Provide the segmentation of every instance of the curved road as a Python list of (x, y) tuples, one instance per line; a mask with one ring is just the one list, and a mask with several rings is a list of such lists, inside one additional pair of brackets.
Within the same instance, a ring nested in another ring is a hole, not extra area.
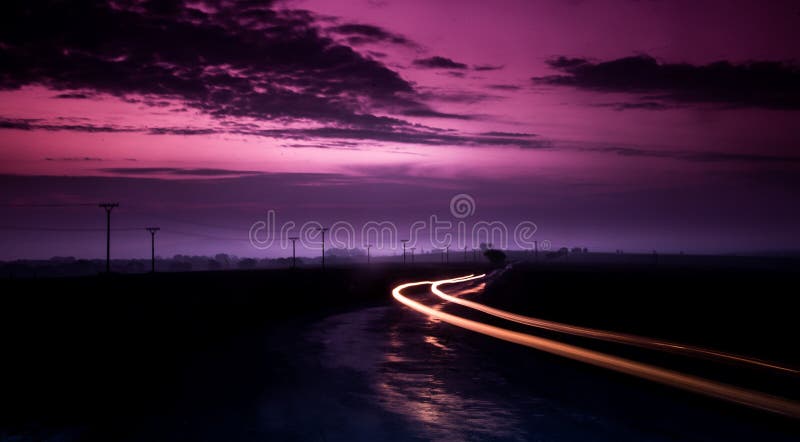
[[(489, 306), (448, 294), (438, 288), (442, 285), (461, 283), (477, 280), (485, 277), (485, 275), (477, 275), (434, 282), (431, 286), (431, 291), (440, 298), (496, 317), (525, 325), (572, 335), (625, 344), (639, 347), (672, 352), (697, 357), (720, 360), (771, 369), (796, 375), (800, 374), (800, 370), (770, 362), (719, 351), (628, 334), (577, 326), (525, 316), (494, 308)], [(455, 293), (459, 296), (476, 291), (473, 288)]]
[[(485, 275), (475, 276), (469, 275), (464, 277), (433, 281), (422, 281), (403, 284), (394, 288), (392, 292), (394, 298), (405, 305), (423, 314), (437, 318), (443, 321), (472, 331), (586, 363), (701, 394), (795, 418), (800, 418), (800, 403), (783, 398), (741, 388), (662, 368), (556, 341), (491, 325), (437, 310), (406, 297), (402, 292), (406, 289), (418, 286), (429, 285), (439, 291), (438, 295), (450, 296), (438, 289), (440, 285), (459, 283), (481, 278)], [(514, 315), (498, 309), (495, 313)], [(518, 319), (536, 319), (524, 317), (518, 317)], [(624, 335), (643, 340), (633, 335)], [(589, 329), (582, 329), (597, 332), (601, 331)], [(490, 307), (477, 304), (483, 308)], [(555, 323), (562, 327), (567, 325)]]

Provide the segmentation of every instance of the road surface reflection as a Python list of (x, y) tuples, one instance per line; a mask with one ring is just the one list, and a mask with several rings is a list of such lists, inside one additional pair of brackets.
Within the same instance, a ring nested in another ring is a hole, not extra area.
[(438, 288), (443, 285), (463, 283), (481, 279), (486, 275), (479, 275), (449, 280), (439, 281), (431, 284), (431, 291), (441, 299), (471, 308), (493, 316), (533, 327), (579, 336), (657, 350), (667, 351), (697, 357), (732, 362), (766, 368), (793, 374), (800, 374), (800, 370), (770, 362), (719, 351), (628, 334), (576, 326), (517, 314), (461, 298), (461, 296), (481, 291), (485, 285), (485, 282), (477, 286), (464, 289), (451, 295)]
[[(428, 285), (437, 288), (442, 285), (468, 281), (481, 278), (485, 275), (468, 276), (437, 281), (421, 281), (402, 284), (394, 288), (392, 292), (394, 298), (405, 305), (432, 318), (469, 330), (499, 339), (533, 348), (589, 364), (716, 398), (800, 419), (800, 404), (786, 399), (658, 367), (552, 340), (495, 326), (451, 314), (415, 301), (405, 296), (402, 292), (409, 288)], [(511, 313), (498, 310), (498, 314), (511, 315)], [(528, 320), (533, 318), (520, 317), (519, 320)], [(446, 295), (439, 290), (438, 296)], [(483, 308), (489, 307), (478, 304)]]
[(359, 403), (372, 404), (416, 423), (403, 428), (412, 434), (393, 434), (395, 440), (451, 440), (455, 441), (495, 439), (510, 440), (529, 440), (523, 420), (531, 418), (520, 411), (520, 407), (529, 407), (541, 400), (533, 398), (519, 398), (500, 393), (505, 383), (490, 362), (482, 361), (473, 349), (440, 336), (441, 321), (418, 320), (389, 308), (374, 308), (336, 316), (322, 323), (312, 340), (324, 344), (323, 360), (326, 366), (337, 369), (346, 368), (354, 370), (370, 386), (369, 390), (357, 392)]

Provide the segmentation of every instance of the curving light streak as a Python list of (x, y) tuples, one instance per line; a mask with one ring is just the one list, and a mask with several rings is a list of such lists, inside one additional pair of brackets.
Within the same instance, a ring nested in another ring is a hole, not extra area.
[(456, 278), (438, 281), (424, 281), (402, 284), (394, 288), (392, 292), (394, 298), (405, 305), (419, 312), (439, 319), (443, 321), (472, 331), (593, 365), (701, 394), (800, 419), (800, 404), (783, 398), (712, 381), (689, 375), (567, 344), (490, 325), (437, 310), (403, 296), (402, 291), (410, 287), (466, 281), (469, 277)]
[(692, 356), (723, 360), (777, 370), (794, 374), (800, 374), (800, 370), (765, 361), (718, 351), (628, 334), (576, 326), (525, 316), (502, 310), (447, 294), (439, 289), (440, 285), (459, 283), (482, 278), (486, 275), (471, 276), (435, 282), (431, 285), (431, 291), (442, 299), (504, 319), (533, 327), (584, 337), (636, 346), (644, 348), (668, 351)]

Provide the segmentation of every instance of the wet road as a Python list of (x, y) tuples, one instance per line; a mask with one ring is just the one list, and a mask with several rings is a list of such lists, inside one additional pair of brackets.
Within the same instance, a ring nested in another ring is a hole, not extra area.
[[(393, 290), (394, 298), (409, 307), (423, 314), (432, 316), (453, 325), (482, 334), (600, 367), (701, 394), (794, 418), (800, 418), (800, 404), (786, 399), (757, 392), (662, 368), (548, 339), (495, 326), (440, 311), (410, 299), (403, 295), (403, 290), (413, 287), (429, 285), (438, 296), (447, 300), (447, 296), (438, 287), (445, 284), (457, 284), (483, 279), (485, 275), (474, 276), (470, 275), (464, 277), (435, 281), (412, 282), (398, 286)], [(709, 357), (716, 357), (727, 360), (731, 359), (767, 367), (788, 371), (788, 368), (723, 353), (652, 340), (632, 335), (623, 335), (606, 331), (572, 327), (568, 325), (550, 322), (550, 327), (578, 335), (589, 335), (596, 338), (659, 348), (666, 347), (693, 350), (690, 354), (699, 353)], [(513, 315), (515, 322), (542, 324), (535, 318)], [(501, 310), (491, 309), (494, 315), (506, 319), (513, 314)], [(487, 307), (477, 303), (469, 303), (471, 307), (481, 311), (487, 311)]]
[[(458, 304), (503, 319), (536, 328), (554, 331), (561, 333), (646, 348), (654, 350), (671, 352), (687, 356), (704, 358), (724, 362), (731, 362), (759, 368), (774, 370), (794, 375), (800, 374), (800, 370), (792, 367), (776, 363), (710, 349), (628, 334), (571, 325), (517, 314), (465, 299), (460, 296), (481, 292), (485, 286), (484, 280), (486, 275), (469, 276), (438, 281), (430, 283), (431, 293), (446, 301)], [(448, 285), (464, 286), (465, 283), (467, 286), (449, 294), (442, 291), (441, 287)]]
[[(777, 418), (736, 405), (726, 405), (717, 400), (700, 399), (695, 395), (613, 374), (527, 348), (503, 342), (452, 325), (452, 302), (430, 295), (430, 283), (401, 287), (401, 296), (425, 302), (423, 313), (400, 307), (380, 307), (334, 316), (316, 325), (307, 338), (320, 346), (319, 363), (330, 376), (347, 372), (363, 386), (351, 392), (339, 391), (334, 394), (352, 398), (355, 407), (366, 410), (378, 409), (396, 417), (388, 433), (380, 423), (365, 433), (353, 429), (325, 433), (328, 439), (369, 436), (397, 440), (415, 439), (434, 440), (796, 440), (798, 430), (791, 419)], [(460, 296), (483, 289), (478, 285), (451, 291)], [(388, 417), (372, 419), (386, 424)], [(757, 401), (768, 397), (757, 394)], [(734, 387), (734, 395), (743, 393)]]
[[(743, 376), (726, 372), (724, 379), (707, 375), (720, 372), (692, 369), (717, 355), (704, 353), (699, 360), (649, 348), (617, 353), (621, 342), (650, 343), (645, 338), (553, 322), (514, 313), (510, 305), (523, 306), (534, 298), (504, 296), (501, 290), (486, 291), (483, 279), (472, 284), (422, 284), (405, 288), (400, 294), (429, 308), (423, 314), (395, 301), (387, 289), (383, 307), (362, 308), (330, 316), (320, 311), (257, 324), (213, 340), (210, 333), (194, 336), (164, 327), (148, 341), (139, 334), (112, 334), (109, 342), (125, 350), (126, 358), (109, 359), (105, 346), (71, 347), (79, 341), (65, 340), (62, 358), (41, 358), (49, 364), (40, 371), (50, 376), (66, 373), (45, 385), (60, 386), (60, 378), (75, 388), (20, 393), (51, 408), (59, 418), (0, 427), (0, 441), (252, 441), (275, 440), (363, 441), (447, 440), (624, 441), (795, 441), (800, 440), (800, 421), (670, 387), (464, 329), (442, 320), (444, 314), (522, 333), (616, 355), (797, 400), (800, 384), (795, 373), (779, 368), (735, 360), (745, 366)], [(753, 372), (778, 373), (767, 383), (750, 383)], [(49, 378), (32, 374), (28, 385), (39, 385)], [(324, 293), (334, 298), (348, 294), (345, 288)], [(68, 413), (82, 402), (93, 404)], [(660, 348), (676, 344), (658, 340)], [(670, 365), (677, 360), (689, 360), (685, 365)], [(168, 337), (167, 344), (150, 347)], [(9, 364), (20, 363), (6, 354)], [(191, 345), (191, 351), (175, 352)], [(8, 377), (9, 385), (20, 377)]]

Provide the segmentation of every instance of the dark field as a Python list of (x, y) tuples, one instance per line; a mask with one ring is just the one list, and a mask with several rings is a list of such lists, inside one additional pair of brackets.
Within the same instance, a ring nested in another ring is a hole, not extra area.
[(496, 282), (483, 298), (488, 304), (497, 304), (517, 313), (598, 328), (671, 339), (728, 350), (800, 365), (800, 351), (786, 343), (798, 333), (798, 311), (793, 307), (800, 299), (796, 292), (799, 271), (790, 269), (776, 270), (716, 267), (707, 268), (601, 265), (579, 264), (540, 266), (529, 264), (517, 265)]
[[(790, 268), (770, 270), (722, 266), (700, 268), (572, 264), (555, 266), (521, 264), (506, 272), (475, 299), (480, 302), (520, 314), (571, 324), (638, 335), (732, 353), (772, 362), (794, 369), (800, 368), (800, 352), (793, 342), (799, 331), (793, 289), (798, 273)], [(800, 400), (800, 376), (728, 362), (712, 361), (571, 336), (543, 330), (527, 329), (530, 333), (624, 357), (795, 400)], [(787, 428), (790, 433), (798, 434), (797, 422), (763, 412), (727, 404), (685, 393), (665, 389), (659, 395), (685, 395), (687, 400), (723, 408), (722, 414), (741, 416), (744, 421), (765, 419), (762, 423), (768, 427)], [(525, 330), (505, 322), (504, 327)]]
[[(220, 421), (222, 434), (204, 434), (203, 440), (251, 440), (260, 437), (237, 423), (259, 397), (299, 381), (294, 358), (314, 353), (295, 332), (331, 315), (372, 306), (392, 305), (391, 288), (402, 282), (442, 278), (491, 270), (471, 263), (467, 265), (374, 266), (315, 269), (208, 272), (3, 281), (0, 302), (0, 335), (2, 339), (0, 438), (22, 435), (21, 440), (43, 440), (56, 429), (62, 440), (128, 440), (132, 429), (170, 427), (175, 419)], [(706, 346), (799, 366), (800, 358), (794, 341), (798, 333), (794, 289), (796, 270), (658, 268), (651, 266), (573, 263), (542, 265), (520, 263), (507, 271), (475, 299), (481, 302), (530, 316)], [(690, 363), (682, 359), (541, 332), (542, 336), (563, 338), (570, 342), (702, 374), (796, 399), (800, 398), (797, 377), (765, 375), (755, 370)], [(743, 413), (746, 418), (793, 433), (796, 422), (721, 404), (722, 413)], [(533, 350), (497, 343), (495, 359), (524, 360)], [(198, 434), (172, 433), (163, 440), (198, 440)], [(496, 342), (485, 337), (468, 337), (490, 349)], [(547, 364), (564, 365), (560, 358), (546, 356)], [(506, 366), (508, 380), (520, 376)], [(654, 391), (681, 395), (665, 388)], [(572, 372), (574, 363), (566, 362), (567, 372)], [(557, 389), (549, 393), (557, 396), (565, 392)]]
[(161, 414), (174, 407), (185, 406), (186, 392), (182, 389), (188, 378), (200, 377), (210, 390), (210, 397), (187, 399), (192, 407), (212, 406), (215, 401), (241, 401), (258, 390), (240, 379), (250, 379), (259, 371), (279, 370), (274, 381), (280, 384), (281, 367), (263, 359), (259, 351), (233, 347), (244, 343), (265, 346), (259, 336), (281, 326), (308, 323), (334, 313), (357, 308), (389, 303), (391, 287), (409, 279), (462, 274), (463, 270), (422, 267), (373, 266), (345, 268), (174, 273), (44, 279), (8, 280), (0, 281), (0, 339), (2, 343), (2, 376), (0, 380), (0, 435), (26, 429), (85, 426), (92, 430), (83, 437), (120, 437), (128, 426), (145, 416)]

